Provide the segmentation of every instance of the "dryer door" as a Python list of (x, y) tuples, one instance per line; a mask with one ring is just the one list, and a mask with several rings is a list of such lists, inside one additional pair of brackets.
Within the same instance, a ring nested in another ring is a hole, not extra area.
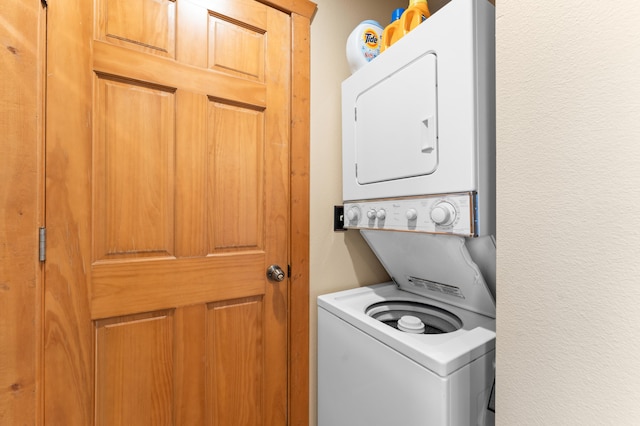
[(357, 182), (361, 185), (427, 175), (435, 172), (438, 166), (437, 88), (436, 73), (436, 54), (426, 53), (365, 90), (356, 97), (355, 116), (356, 164)]

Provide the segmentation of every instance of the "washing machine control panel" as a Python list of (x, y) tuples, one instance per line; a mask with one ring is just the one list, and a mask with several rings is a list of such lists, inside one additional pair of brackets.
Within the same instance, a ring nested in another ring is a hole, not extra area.
[(348, 202), (344, 203), (345, 221), (345, 229), (372, 229), (421, 232), (470, 236), (477, 236), (477, 209), (475, 193), (462, 193), (395, 199), (371, 200)]

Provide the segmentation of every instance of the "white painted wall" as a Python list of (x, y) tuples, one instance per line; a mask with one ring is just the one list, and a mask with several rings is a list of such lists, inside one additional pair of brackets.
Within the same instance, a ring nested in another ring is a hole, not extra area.
[(497, 423), (502, 426), (551, 425), (640, 425), (640, 163), (640, 3), (629, 0), (604, 4), (577, 0), (497, 0), (497, 110), (498, 278)]

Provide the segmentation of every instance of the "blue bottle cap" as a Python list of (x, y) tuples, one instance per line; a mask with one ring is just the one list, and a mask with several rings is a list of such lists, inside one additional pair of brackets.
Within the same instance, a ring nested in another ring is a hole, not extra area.
[(403, 8), (396, 8), (392, 13), (391, 23), (401, 18), (401, 15), (404, 13), (405, 9)]

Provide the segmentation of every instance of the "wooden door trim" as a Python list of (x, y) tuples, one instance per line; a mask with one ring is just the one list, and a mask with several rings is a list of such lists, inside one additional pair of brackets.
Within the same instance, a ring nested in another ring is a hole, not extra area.
[(310, 282), (309, 263), (310, 164), (310, 24), (317, 7), (315, 3), (305, 0), (257, 0), (291, 14), (292, 44), (291, 48), (292, 58), (291, 122), (290, 207), (290, 267), (291, 265), (289, 312), (289, 365), (288, 426), (303, 426), (309, 424), (309, 332)]
[(290, 251), (291, 273), (290, 284), (289, 342), (289, 383), (288, 410), (289, 426), (299, 426), (308, 425), (309, 419), (309, 289), (309, 221), (310, 209), (309, 205), (310, 193), (309, 184), (310, 156), (310, 16), (292, 14), (292, 44), (291, 155), (291, 193), (290, 206), (291, 210)]
[(265, 4), (293, 15), (299, 15), (306, 18), (311, 19), (316, 10), (317, 5), (313, 2), (306, 0), (256, 0)]
[(0, 208), (3, 214), (0, 220), (0, 240), (7, 243), (0, 245), (0, 347), (0, 423), (5, 424), (41, 424), (41, 384), (40, 377), (42, 365), (40, 355), (42, 348), (42, 266), (38, 260), (38, 228), (44, 225), (44, 177), (43, 173), (44, 145), (44, 104), (46, 12), (38, 1), (3, 0), (0, 9), (3, 24), (0, 29), (2, 73), (3, 80), (0, 84), (0, 132), (0, 178), (4, 184), (0, 188)]

